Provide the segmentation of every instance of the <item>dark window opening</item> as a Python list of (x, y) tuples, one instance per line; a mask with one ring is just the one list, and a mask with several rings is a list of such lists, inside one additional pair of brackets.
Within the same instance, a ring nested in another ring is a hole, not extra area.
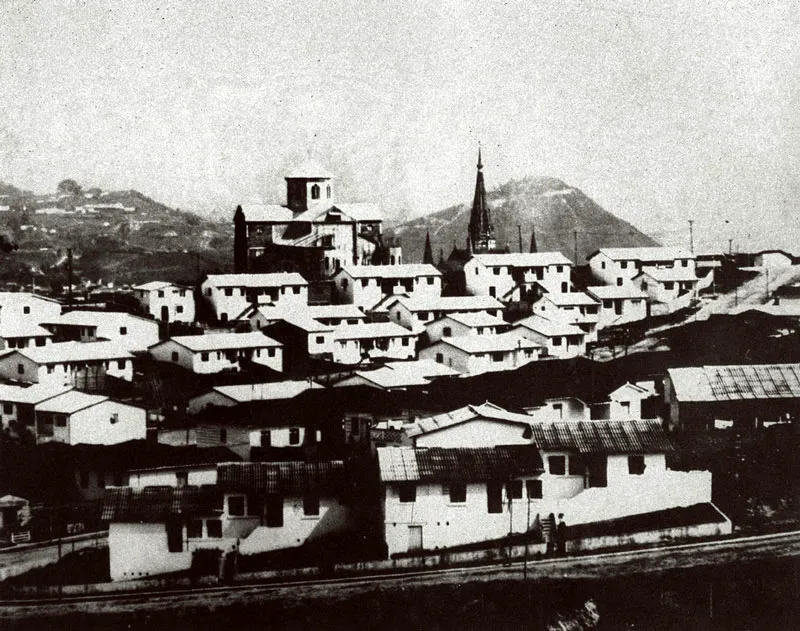
[(318, 493), (314, 492), (308, 492), (303, 495), (303, 511), (305, 516), (317, 516), (320, 512), (320, 498)]
[(632, 455), (628, 457), (628, 469), (630, 475), (643, 475), (645, 471), (645, 459), (643, 455)]
[(227, 501), (228, 503), (228, 514), (231, 516), (244, 516), (245, 512), (245, 498), (242, 496), (230, 496)]
[(284, 523), (283, 516), (283, 497), (275, 494), (271, 494), (267, 496), (266, 503), (266, 526), (271, 527), (282, 527)]
[(403, 483), (398, 486), (398, 498), (401, 503), (410, 503), (416, 501), (416, 485), (412, 483)]
[(187, 538), (202, 538), (203, 524), (202, 520), (198, 519), (190, 519), (187, 523)]
[(166, 526), (168, 549), (169, 552), (183, 552), (183, 525), (180, 519), (171, 518), (167, 521)]
[(289, 443), (292, 445), (296, 445), (300, 443), (300, 428), (290, 428), (289, 433)]
[(502, 488), (502, 483), (487, 483), (487, 509), (488, 513), (502, 513), (503, 509)]
[(221, 520), (214, 519), (212, 520), (207, 520), (206, 525), (207, 533), (209, 538), (222, 538), (222, 524)]
[(466, 503), (466, 485), (461, 483), (456, 483), (449, 486), (449, 499), (450, 503)]
[(506, 489), (507, 495), (509, 499), (522, 499), (522, 480), (515, 480), (508, 483)]
[(534, 480), (527, 480), (526, 483), (527, 497), (530, 499), (540, 499), (543, 497), (542, 492), (542, 481), (538, 479)]
[(565, 475), (566, 471), (566, 456), (549, 456), (548, 459), (548, 470), (551, 475)]

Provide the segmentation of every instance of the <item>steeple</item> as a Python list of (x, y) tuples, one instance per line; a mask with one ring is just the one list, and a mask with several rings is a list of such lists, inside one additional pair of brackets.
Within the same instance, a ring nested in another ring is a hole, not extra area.
[(233, 220), (234, 224), (234, 271), (237, 273), (243, 273), (247, 271), (248, 261), (248, 245), (247, 238), (246, 217), (240, 204), (236, 209)]
[(484, 180), (481, 147), (479, 146), (475, 192), (469, 224), (468, 244), (472, 253), (484, 253), (495, 249), (496, 245), (495, 241), (494, 228), (491, 222), (490, 210), (487, 201)]
[(430, 237), (430, 233), (428, 231), (426, 234), (426, 239), (424, 248), (423, 259), (423, 264), (433, 264), (434, 262), (432, 249)]

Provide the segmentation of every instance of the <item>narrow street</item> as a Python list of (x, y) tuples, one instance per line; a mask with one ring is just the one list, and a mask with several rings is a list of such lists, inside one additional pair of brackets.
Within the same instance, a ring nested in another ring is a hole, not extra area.
[(41, 567), (57, 562), (61, 556), (84, 548), (106, 546), (107, 533), (103, 532), (95, 535), (81, 535), (63, 539), (60, 544), (56, 543), (45, 545), (31, 545), (19, 546), (0, 550), (0, 581), (19, 575), (36, 568)]

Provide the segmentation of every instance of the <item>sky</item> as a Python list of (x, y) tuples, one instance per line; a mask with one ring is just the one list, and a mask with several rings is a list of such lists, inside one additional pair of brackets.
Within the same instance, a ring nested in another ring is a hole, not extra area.
[(107, 189), (135, 189), (178, 208), (227, 215), (241, 202), (283, 203), (287, 170), (311, 156), (337, 174), (339, 199), (380, 202), (389, 217), (423, 214), (472, 199), (477, 146), (481, 142), (488, 188), (529, 175), (555, 176), (580, 189), (610, 211), (669, 244), (688, 245), (688, 220), (692, 219), (698, 249), (726, 246), (731, 237), (740, 248), (785, 247), (800, 255), (797, 201), (800, 191), (800, 4), (797, 0), (728, 1), (644, 3), (639, 0), (529, 0), (525, 2), (274, 0), (128, 2), (3, 0), (0, 9), (0, 180), (38, 192), (50, 192), (64, 178)]

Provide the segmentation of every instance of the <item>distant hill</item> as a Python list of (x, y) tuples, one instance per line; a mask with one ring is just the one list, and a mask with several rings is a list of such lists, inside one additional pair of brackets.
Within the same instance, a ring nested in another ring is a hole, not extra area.
[(157, 279), (178, 282), (194, 282), (200, 274), (215, 271), (228, 271), (232, 266), (233, 229), (230, 222), (216, 223), (192, 213), (171, 208), (135, 190), (106, 191), (96, 188), (84, 189), (77, 185), (67, 188), (60, 185), (56, 194), (34, 194), (6, 183), (0, 183), (0, 204), (11, 208), (0, 215), (0, 237), (16, 244), (17, 250), (4, 253), (0, 259), (0, 281), (30, 283), (32, 276), (39, 276), (38, 282), (55, 286), (65, 281), (66, 250), (72, 247), (74, 260), (73, 268), (76, 279), (131, 284)]
[[(512, 252), (519, 251), (518, 225), (522, 228), (523, 250), (528, 252), (532, 226), (535, 226), (538, 251), (559, 251), (569, 258), (574, 260), (574, 232), (577, 231), (578, 264), (583, 264), (587, 255), (601, 247), (633, 247), (659, 245), (656, 241), (631, 225), (608, 212), (579, 190), (557, 179), (541, 177), (528, 177), (521, 180), (512, 180), (486, 194), (491, 207), (498, 246), (507, 244)], [(441, 247), (446, 258), (454, 244), (464, 249), (471, 207), (471, 203), (458, 205), (394, 226), (390, 232), (401, 240), (405, 261), (418, 262), (422, 260), (426, 232), (430, 231), (434, 254), (437, 259)]]

